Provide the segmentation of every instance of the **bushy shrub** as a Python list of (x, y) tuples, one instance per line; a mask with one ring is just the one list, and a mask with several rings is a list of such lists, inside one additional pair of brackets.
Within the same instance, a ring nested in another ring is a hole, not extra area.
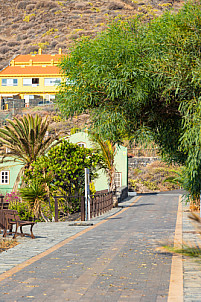
[(22, 35), (17, 35), (16, 40), (17, 41), (21, 41), (22, 39)]
[(12, 192), (10, 193), (6, 193), (6, 194), (4, 198), (5, 201), (11, 203), (11, 202), (13, 203), (17, 203), (21, 201), (21, 199), (19, 193), (20, 192)]
[(10, 47), (12, 47), (20, 45), (21, 44), (17, 41), (10, 41), (6, 44)]
[(65, 44), (57, 44), (56, 49), (62, 48), (60, 49), (66, 49), (67, 45)]
[(27, 48), (27, 53), (29, 53), (34, 52), (32, 53), (37, 52), (38, 52), (38, 46), (32, 45)]
[(9, 206), (9, 209), (13, 210), (17, 210), (17, 211), (19, 215), (21, 220), (34, 220), (34, 215), (27, 202), (19, 202), (17, 203), (11, 202)]
[(12, 20), (14, 24), (15, 23), (19, 21), (21, 21), (21, 17), (18, 16)]
[(75, 8), (78, 9), (83, 9), (87, 7), (89, 5), (87, 3), (81, 2), (77, 2), (79, 3), (75, 4)]
[(73, 40), (75, 40), (79, 38), (79, 35), (77, 34), (72, 34), (72, 36), (71, 34), (69, 38)]
[(28, 3), (26, 2), (28, 1), (20, 1), (17, 5), (17, 9), (25, 9)]
[(25, 220), (33, 220), (34, 216), (28, 204), (29, 203), (23, 202), (22, 203), (21, 198), (18, 191), (16, 192), (6, 193), (4, 200), (7, 202), (9, 202), (9, 209), (13, 210), (17, 210), (20, 217), (20, 219)]
[(8, 22), (5, 22), (4, 26), (8, 27), (9, 26), (12, 24), (9, 20)]
[(25, 24), (27, 25), (23, 25), (21, 28), (21, 30), (25, 30), (24, 31), (28, 30), (31, 26), (31, 24)]
[(25, 39), (27, 40), (23, 41), (23, 44), (26, 45), (27, 44), (31, 44), (32, 41), (29, 39)]
[(0, 53), (3, 54), (5, 54), (9, 52), (10, 48), (7, 46), (2, 46), (0, 49)]
[(55, 48), (58, 43), (57, 41), (52, 41), (50, 45), (52, 47), (50, 48)]
[(108, 7), (109, 10), (117, 10), (125, 8), (123, 7), (125, 6), (120, 3), (116, 2), (111, 2)]
[(37, 10), (39, 8), (47, 8), (51, 9), (59, 6), (58, 5), (56, 2), (54, 2), (40, 1), (36, 4), (35, 8), (36, 6)]
[(15, 29), (19, 27), (19, 25), (15, 23), (16, 24), (12, 24), (11, 27), (13, 29)]
[(29, 11), (34, 9), (35, 7), (35, 5), (34, 4), (30, 4), (28, 5), (27, 5), (26, 9), (29, 10)]

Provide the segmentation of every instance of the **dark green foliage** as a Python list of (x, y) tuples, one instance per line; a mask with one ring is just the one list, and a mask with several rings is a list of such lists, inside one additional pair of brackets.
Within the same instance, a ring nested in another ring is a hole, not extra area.
[(37, 218), (40, 216), (41, 212), (41, 205), (44, 200), (44, 198), (46, 194), (46, 192), (44, 184), (37, 179), (32, 180), (27, 187), (25, 187), (20, 189), (19, 191), (23, 201), (28, 202), (30, 207), (33, 211), (35, 217)]
[[(40, 158), (32, 164), (31, 169), (26, 170), (24, 180), (31, 189), (37, 178), (38, 186), (44, 188), (46, 192), (42, 197), (43, 202), (49, 202), (50, 211), (53, 212), (52, 204), (54, 203), (53, 196), (57, 195), (65, 197), (59, 199), (59, 207), (60, 213), (71, 213), (79, 210), (81, 201), (80, 198), (69, 199), (68, 196), (77, 195), (84, 195), (85, 175), (85, 168), (90, 168), (91, 179), (96, 178), (96, 172), (97, 166), (103, 167), (102, 156), (97, 153), (93, 153), (93, 150), (80, 147), (65, 140), (63, 140), (60, 144), (50, 149), (47, 155)], [(39, 197), (37, 201), (42, 200)]]
[(40, 157), (37, 161), (33, 163), (32, 168), (29, 172), (28, 169), (25, 174), (26, 175), (25, 180), (28, 183), (32, 179), (36, 177), (39, 181), (43, 182), (44, 176), (49, 174), (49, 178), (46, 182), (49, 187), (51, 192), (59, 191), (59, 195), (73, 195), (77, 192), (81, 192), (84, 187), (84, 178), (85, 168), (90, 168), (91, 176), (92, 178), (96, 176), (96, 167), (102, 163), (102, 158), (99, 154), (95, 153), (90, 149), (80, 147), (65, 140), (63, 140), (60, 144), (54, 147), (49, 151), (47, 155)]
[(11, 202), (9, 205), (9, 209), (13, 210), (17, 210), (21, 220), (28, 220), (26, 221), (32, 220), (34, 219), (34, 215), (30, 207), (28, 202), (20, 202), (14, 203), (16, 202)]
[(138, 17), (132, 20), (125, 21), (117, 20), (98, 36), (94, 39), (84, 39), (77, 43), (70, 56), (66, 57), (61, 64), (63, 74), (71, 80), (72, 86), (61, 86), (58, 98), (58, 105), (65, 116), (70, 116), (90, 110), (98, 131), (113, 141), (118, 141), (123, 137), (132, 138), (143, 126), (151, 132), (155, 141), (160, 148), (163, 156), (169, 159), (186, 165), (190, 179), (192, 191), (200, 191), (201, 187), (198, 180), (201, 174), (200, 147), (200, 102), (201, 88), (200, 73), (201, 57), (200, 53), (201, 45), (201, 5), (200, 0), (187, 2), (178, 13), (167, 12), (161, 17), (144, 24)]

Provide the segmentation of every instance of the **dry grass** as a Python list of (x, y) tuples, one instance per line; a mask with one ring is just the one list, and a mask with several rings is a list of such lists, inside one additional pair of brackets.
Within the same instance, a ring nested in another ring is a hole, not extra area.
[(0, 239), (0, 252), (2, 252), (11, 248), (17, 245), (18, 243), (17, 241), (13, 239), (1, 238)]
[(184, 243), (181, 248), (174, 247), (171, 245), (164, 245), (163, 248), (164, 249), (169, 252), (175, 254), (182, 254), (182, 255), (194, 258), (201, 258), (201, 246), (197, 244), (198, 245), (193, 244), (190, 242), (188, 243)]
[(159, 160), (147, 165), (146, 167), (142, 166), (143, 167), (133, 169), (133, 171), (129, 172), (129, 188), (132, 189), (137, 192), (142, 193), (146, 193), (160, 191), (167, 191), (177, 189), (181, 188), (180, 187), (180, 185), (175, 182), (175, 183), (169, 180), (173, 179), (178, 176), (176, 172), (179, 172), (181, 168), (179, 166), (173, 165), (169, 165)]

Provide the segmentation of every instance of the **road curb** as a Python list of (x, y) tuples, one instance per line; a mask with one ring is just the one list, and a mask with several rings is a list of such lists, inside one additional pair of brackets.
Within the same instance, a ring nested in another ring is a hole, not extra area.
[[(183, 264), (182, 255), (174, 255), (173, 253), (172, 259), (171, 272), (169, 290), (168, 298), (168, 302), (183, 302)], [(181, 197), (180, 195), (179, 199), (177, 217), (176, 225), (175, 229), (174, 246), (175, 247), (181, 246), (182, 244), (182, 204)]]

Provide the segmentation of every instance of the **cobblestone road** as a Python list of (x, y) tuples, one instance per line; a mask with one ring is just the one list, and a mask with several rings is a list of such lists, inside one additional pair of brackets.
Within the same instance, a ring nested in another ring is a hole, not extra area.
[(37, 261), (4, 280), (0, 284), (0, 301), (58, 301), (90, 301), (94, 302), (103, 301), (114, 302), (112, 301), (141, 302), (160, 302), (167, 301), (171, 268), (172, 254), (157, 252), (156, 247), (160, 245), (162, 240), (173, 240), (175, 227), (178, 204), (178, 196), (170, 195), (150, 195), (148, 196), (143, 196), (133, 205), (125, 211), (92, 229), (66, 244), (55, 251)]

